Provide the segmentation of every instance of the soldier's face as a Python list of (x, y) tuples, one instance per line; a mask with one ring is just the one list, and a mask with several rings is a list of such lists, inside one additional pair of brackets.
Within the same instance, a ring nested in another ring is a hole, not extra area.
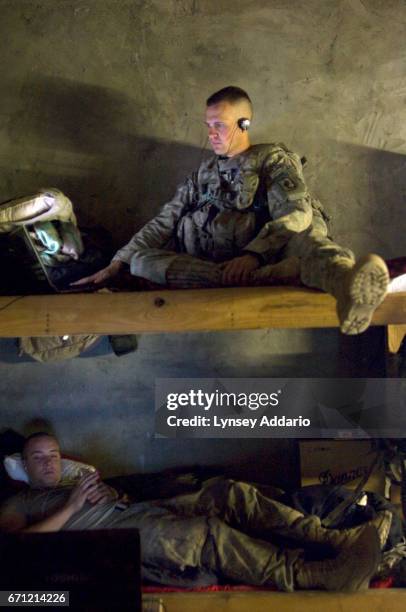
[(241, 112), (238, 106), (225, 102), (206, 107), (205, 121), (208, 129), (208, 137), (212, 148), (217, 155), (225, 155), (231, 157), (236, 154), (241, 152), (247, 148), (247, 144), (248, 138), (246, 132), (241, 131), (237, 124)]
[(61, 478), (61, 457), (59, 445), (56, 439), (47, 436), (30, 439), (24, 454), (24, 461), (26, 470), (28, 474), (31, 485), (41, 487), (52, 487), (57, 485)]

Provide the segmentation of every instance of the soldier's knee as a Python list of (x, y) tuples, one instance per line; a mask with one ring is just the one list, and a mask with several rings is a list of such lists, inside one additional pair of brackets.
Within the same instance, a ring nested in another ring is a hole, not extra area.
[(209, 530), (210, 534), (214, 537), (223, 531), (225, 527), (225, 523), (221, 519), (216, 516), (212, 516), (208, 518), (207, 519), (207, 523)]

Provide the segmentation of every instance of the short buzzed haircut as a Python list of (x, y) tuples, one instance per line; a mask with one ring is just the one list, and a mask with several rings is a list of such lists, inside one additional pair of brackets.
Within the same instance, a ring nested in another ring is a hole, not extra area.
[(25, 440), (22, 449), (21, 454), (23, 458), (25, 458), (26, 452), (26, 450), (31, 440), (38, 438), (44, 437), (48, 437), (53, 439), (57, 441), (56, 436), (51, 433), (44, 431), (40, 431), (29, 435)]
[(214, 93), (207, 99), (206, 104), (207, 106), (211, 106), (217, 104), (221, 102), (227, 102), (231, 104), (234, 104), (242, 101), (246, 101), (252, 109), (252, 103), (247, 93), (242, 89), (238, 87), (234, 86), (227, 86)]

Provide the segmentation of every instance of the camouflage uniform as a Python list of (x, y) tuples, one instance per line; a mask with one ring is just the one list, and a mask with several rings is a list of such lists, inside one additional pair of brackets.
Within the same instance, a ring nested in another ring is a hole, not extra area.
[[(356, 543), (365, 526), (347, 530), (325, 529), (316, 515), (307, 516), (272, 498), (279, 493), (268, 486), (270, 497), (263, 495), (254, 485), (218, 477), (206, 481), (200, 491), (164, 500), (131, 504), (120, 516), (112, 515), (103, 526), (113, 528), (137, 527), (140, 531), (143, 575), (148, 580), (169, 585), (194, 586), (229, 580), (259, 586), (276, 586), (279, 590), (292, 591), (297, 587), (306, 588), (351, 589), (349, 575), (371, 573), (377, 564), (377, 549), (362, 550), (369, 546), (365, 539)], [(329, 568), (329, 561), (307, 562), (306, 554), (316, 552), (326, 558), (351, 542), (354, 548), (347, 548), (349, 557)], [(378, 519), (387, 536), (390, 525), (390, 512), (388, 517)], [(377, 530), (373, 527), (373, 532), (364, 533), (367, 539), (376, 538)], [(342, 581), (343, 566), (348, 577)], [(332, 580), (326, 580), (326, 573), (331, 575)], [(362, 554), (367, 555), (367, 563), (362, 558)], [(310, 580), (306, 575), (310, 570)]]
[[(87, 502), (61, 529), (74, 530), (114, 528), (136, 528), (140, 530), (143, 575), (146, 579), (163, 584), (185, 586), (216, 583), (218, 578), (238, 581), (247, 584), (277, 587), (282, 590), (291, 591), (297, 586), (297, 581), (304, 564), (304, 551), (316, 544), (327, 546), (330, 551), (337, 548), (348, 535), (333, 529), (325, 530), (316, 516), (307, 516), (269, 497), (264, 496), (252, 485), (219, 477), (208, 480), (200, 491), (169, 499), (132, 503), (123, 511), (117, 508), (116, 501), (93, 505)], [(28, 526), (37, 523), (64, 507), (72, 491), (72, 485), (42, 489), (28, 488), (6, 501), (0, 508), (0, 530), (5, 517), (13, 513), (24, 514)]]
[(336, 261), (344, 260), (353, 266), (354, 258), (352, 252), (337, 245), (329, 238), (325, 214), (320, 203), (310, 196), (304, 180), (300, 158), (281, 144), (253, 145), (242, 153), (231, 158), (214, 156), (203, 162), (198, 169), (179, 186), (174, 198), (164, 206), (159, 214), (136, 233), (127, 245), (116, 253), (114, 259), (130, 264), (132, 273), (158, 283), (176, 287), (220, 286), (223, 262), (247, 253), (256, 254), (262, 266), (271, 264), (293, 255), (301, 258), (301, 279), (304, 284), (332, 292)]

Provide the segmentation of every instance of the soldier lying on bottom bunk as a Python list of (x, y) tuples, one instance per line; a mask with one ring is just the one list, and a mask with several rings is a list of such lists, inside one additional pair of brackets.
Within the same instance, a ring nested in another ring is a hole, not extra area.
[[(231, 581), (260, 586), (273, 586), (285, 591), (314, 588), (330, 590), (360, 590), (367, 587), (379, 564), (382, 550), (388, 537), (393, 514), (387, 510), (378, 512), (376, 518), (361, 526), (343, 530), (323, 528), (318, 517), (305, 515), (261, 493), (253, 485), (220, 478), (209, 479), (200, 491), (167, 499), (128, 504), (121, 503), (116, 491), (101, 481), (97, 472), (86, 473), (78, 482), (66, 484), (61, 478), (61, 455), (58, 441), (51, 434), (40, 432), (27, 438), (23, 450), (23, 459), (31, 486), (5, 502), (0, 511), (0, 529), (7, 531), (49, 532), (63, 530), (135, 527), (140, 532), (143, 575), (145, 579), (166, 585), (189, 586)], [(306, 551), (319, 546), (323, 560), (307, 560)]]

